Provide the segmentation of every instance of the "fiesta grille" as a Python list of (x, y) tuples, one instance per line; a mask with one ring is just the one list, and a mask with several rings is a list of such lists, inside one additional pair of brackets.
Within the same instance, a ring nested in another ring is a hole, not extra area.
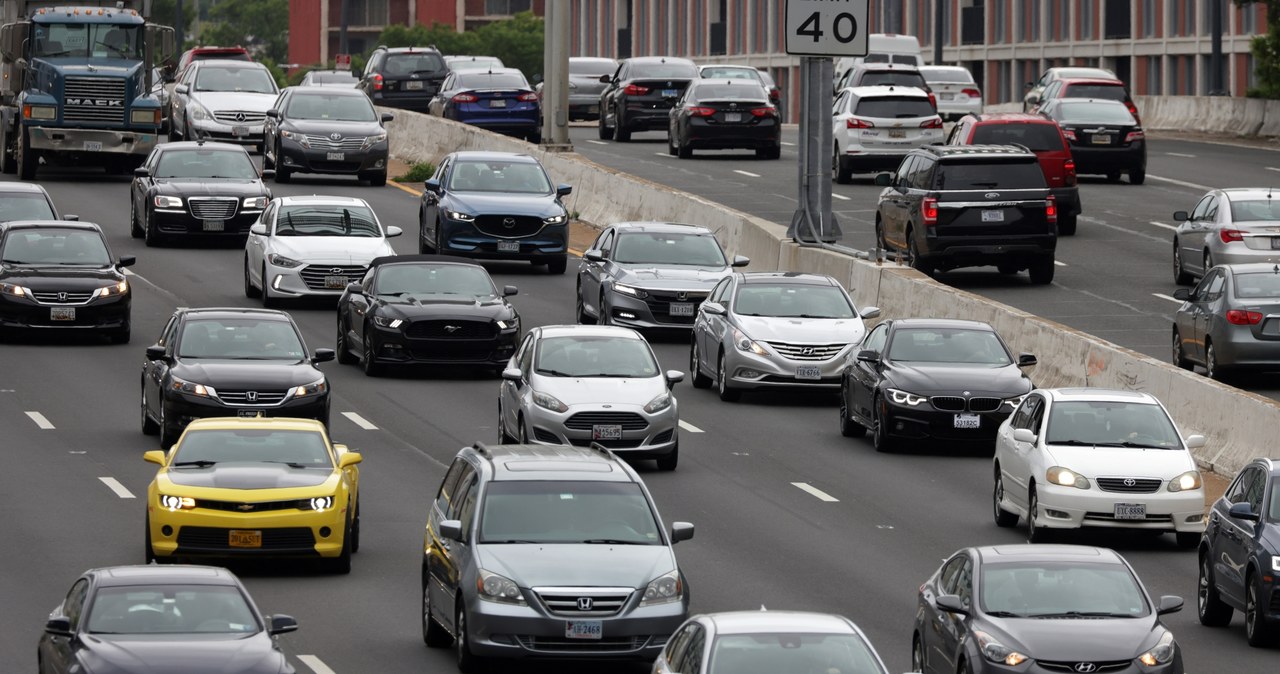
[(250, 406), (271, 406), (280, 404), (287, 399), (290, 390), (258, 390), (236, 389), (226, 390), (218, 389), (218, 398), (228, 404)]
[(226, 124), (235, 125), (255, 125), (262, 124), (265, 120), (265, 112), (243, 111), (225, 111), (214, 111), (214, 118), (218, 121)]
[(250, 503), (244, 502), (234, 502), (197, 499), (196, 504), (197, 508), (234, 512), (253, 513), (271, 511), (299, 509), (311, 509), (310, 499)]
[(795, 344), (780, 342), (766, 342), (781, 355), (791, 360), (804, 361), (823, 361), (832, 359), (847, 347), (847, 344), (823, 344), (819, 345)]
[(606, 654), (615, 653), (619, 654), (636, 652), (643, 648), (649, 640), (648, 636), (637, 636), (594, 639), (571, 639), (567, 638), (525, 635), (516, 635), (515, 638), (524, 649), (544, 653), (593, 653)]
[(989, 412), (996, 411), (1002, 405), (1002, 399), (998, 398), (982, 397), (966, 398), (959, 396), (934, 396), (929, 399), (936, 410), (947, 412)]
[(483, 234), (499, 238), (519, 238), (531, 236), (540, 232), (543, 227), (543, 220), (539, 217), (503, 215), (480, 215), (475, 218), (474, 226)]
[(197, 219), (228, 219), (236, 214), (239, 200), (234, 198), (210, 197), (189, 197), (188, 201), (190, 212)]
[(91, 299), (93, 295), (92, 291), (86, 292), (45, 292), (37, 291), (32, 293), (34, 299), (41, 304), (48, 304), (71, 305), (85, 304)]
[(1111, 492), (1132, 493), (1153, 493), (1157, 491), (1164, 481), (1157, 479), (1118, 478), (1096, 478), (1100, 490)]
[(306, 143), (314, 149), (321, 150), (348, 151), (356, 151), (362, 149), (366, 139), (366, 136), (351, 136), (343, 137), (336, 141), (325, 135), (305, 135)]
[(305, 267), (299, 272), (302, 279), (310, 290), (339, 290), (343, 288), (329, 288), (325, 280), (330, 277), (347, 277), (343, 287), (348, 283), (360, 281), (367, 271), (367, 267), (360, 265), (310, 265)]
[(65, 103), (63, 111), (63, 120), (67, 122), (92, 122), (123, 123), (125, 119), (125, 82), (123, 78), (109, 77), (67, 77), (64, 82)]
[(1062, 662), (1036, 661), (1043, 668), (1052, 671), (1070, 672), (1076, 674), (1080, 671), (1076, 669), (1077, 665), (1084, 663), (1092, 664), (1095, 668), (1090, 670), (1090, 674), (1103, 674), (1107, 672), (1118, 671), (1126, 669), (1131, 665), (1131, 661), (1127, 660), (1123, 661), (1114, 661), (1096, 662), (1084, 661)]
[[(623, 609), (632, 593), (626, 590), (603, 590), (573, 588), (557, 589), (534, 589), (534, 593), (552, 614), (570, 617), (602, 617), (615, 615)], [(589, 609), (582, 609), (583, 604), (589, 604)]]
[(591, 431), (594, 425), (621, 425), (623, 431), (634, 431), (643, 430), (648, 427), (648, 423), (641, 415), (631, 412), (580, 412), (571, 416), (565, 423), (566, 428), (574, 430), (582, 430)]
[(451, 339), (492, 339), (495, 335), (495, 325), (489, 321), (461, 320), (434, 320), (414, 320), (405, 331), (405, 335), (410, 338)]
[(262, 528), (262, 548), (232, 548), (229, 544), (229, 529), (225, 528), (182, 526), (178, 534), (178, 546), (180, 554), (184, 549), (214, 550), (218, 551), (297, 550), (314, 549), (315, 539), (312, 529), (305, 527), (277, 528)]

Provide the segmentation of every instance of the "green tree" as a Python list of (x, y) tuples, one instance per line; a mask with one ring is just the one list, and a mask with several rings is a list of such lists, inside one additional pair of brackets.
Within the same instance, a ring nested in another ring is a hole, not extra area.
[(1251, 51), (1254, 57), (1257, 86), (1247, 92), (1248, 96), (1275, 99), (1280, 99), (1280, 0), (1234, 0), (1235, 4), (1242, 7), (1261, 3), (1266, 7), (1267, 21), (1267, 29), (1264, 34), (1253, 37), (1251, 41)]
[(379, 37), (378, 44), (395, 47), (435, 45), (444, 54), (464, 54), (497, 56), (508, 66), (520, 69), (528, 78), (541, 73), (543, 64), (544, 21), (530, 12), (521, 12), (510, 19), (488, 24), (476, 30), (458, 33), (449, 26), (438, 24), (430, 26), (388, 26)]
[(202, 28), (200, 39), (202, 43), (229, 46), (241, 45), (249, 48), (260, 56), (278, 62), (285, 62), (288, 57), (288, 28), (289, 6), (288, 0), (222, 0), (210, 8), (209, 15), (211, 24)]

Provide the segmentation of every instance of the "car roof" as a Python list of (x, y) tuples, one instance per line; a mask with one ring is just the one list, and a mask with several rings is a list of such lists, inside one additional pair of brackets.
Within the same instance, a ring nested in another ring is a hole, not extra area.
[(353, 88), (349, 89), (343, 88), (322, 88), (300, 87), (290, 87), (293, 91), (292, 96), (321, 96), (325, 97), (338, 96), (367, 96), (363, 91)]
[(859, 72), (876, 71), (896, 71), (919, 72), (919, 68), (914, 65), (889, 62), (865, 62), (856, 68)]
[(247, 150), (243, 146), (230, 143), (200, 140), (202, 141), (186, 141), (168, 142), (158, 145), (157, 148), (161, 153), (172, 151), (201, 149), (225, 151), (239, 151), (247, 154)]
[(799, 272), (765, 271), (757, 272), (738, 272), (738, 276), (743, 284), (774, 284), (823, 285), (838, 286), (839, 284), (835, 279), (827, 275), (814, 273)]
[[(1222, 188), (1214, 191), (1220, 192), (1230, 200), (1262, 198), (1265, 199), (1273, 198), (1280, 199), (1280, 190), (1266, 187), (1235, 187), (1233, 188)], [(4, 183), (7, 184), (16, 184), (14, 183)]]
[(811, 633), (832, 634), (860, 634), (857, 629), (850, 620), (839, 615), (799, 611), (745, 610), (706, 614), (701, 616), (714, 624), (717, 635), (732, 634)]
[(1, 230), (25, 229), (62, 228), (69, 229), (83, 229), (101, 233), (102, 229), (95, 223), (84, 221), (60, 220), (14, 220), (0, 223)]
[(625, 60), (631, 63), (649, 64), (650, 63), (673, 63), (695, 65), (693, 61), (687, 58), (668, 56), (641, 56), (639, 57), (631, 57)]
[(472, 260), (455, 256), (432, 254), (413, 254), (409, 255), (393, 255), (374, 258), (370, 263), (370, 268), (392, 264), (447, 264), (483, 268), (481, 264)]
[(602, 448), (561, 445), (485, 445), (478, 443), (470, 449), (492, 466), (492, 480), (504, 481), (583, 480), (613, 482), (640, 482), (639, 478), (627, 465), (611, 452)]
[(1018, 112), (999, 112), (997, 113), (982, 113), (971, 115), (976, 123), (982, 125), (989, 124), (1012, 123), (1058, 125), (1055, 121), (1038, 114)]
[(318, 431), (323, 433), (324, 429), (323, 423), (314, 419), (283, 417), (244, 417), (212, 417), (195, 419), (188, 424), (186, 428), (192, 430), (262, 430), (285, 431)]
[(222, 318), (253, 317), (292, 322), (292, 318), (287, 312), (279, 310), (259, 308), (217, 307), (202, 307), (200, 308), (179, 308), (176, 313), (181, 313), (186, 317), (198, 316), (202, 318)]
[(626, 221), (614, 223), (610, 226), (622, 231), (633, 232), (700, 234), (712, 234), (710, 229), (702, 226), (689, 224), (651, 221)]
[(523, 73), (519, 68), (505, 67), (491, 67), (488, 69), (466, 69), (457, 71), (458, 76), (465, 75), (469, 76), (482, 75), (520, 75), (523, 79)]
[(939, 328), (964, 329), (996, 332), (994, 328), (985, 322), (961, 319), (929, 318), (906, 318), (893, 320), (894, 328)]
[(1019, 562), (1048, 562), (1077, 561), (1087, 563), (1100, 563), (1123, 564), (1123, 558), (1116, 552), (1108, 548), (1082, 545), (1063, 545), (1038, 543), (985, 546), (973, 548), (983, 563), (992, 564)]
[(389, 53), (412, 53), (421, 52), (440, 53), (438, 48), (433, 45), (426, 46), (391, 47), (383, 46), (377, 48)]
[(47, 195), (47, 192), (43, 186), (38, 183), (15, 181), (0, 182), (0, 192), (9, 193), (26, 193)]
[(846, 87), (843, 91), (848, 91), (859, 98), (892, 97), (907, 97), (928, 98), (928, 94), (922, 88), (902, 85), (872, 85), (868, 86)]
[(206, 60), (192, 61), (192, 67), (209, 68), (252, 69), (257, 69), (267, 71), (267, 67), (263, 64), (258, 62), (221, 59), (204, 59)]
[(339, 205), (368, 207), (369, 203), (361, 198), (331, 195), (291, 195), (275, 197), (274, 200), (282, 205)]
[(234, 574), (225, 568), (200, 565), (124, 565), (91, 569), (88, 573), (94, 576), (98, 586), (127, 586), (182, 583), (235, 586), (239, 584)]
[(1278, 460), (1266, 457), (1259, 457), (1250, 462), (1261, 465), (1270, 475), (1280, 477), (1280, 460)]
[(1057, 67), (1048, 68), (1046, 72), (1058, 79), (1062, 79), (1073, 76), (1063, 74), (1069, 71), (1088, 71), (1092, 73), (1107, 73), (1114, 77), (1115, 73), (1108, 69), (1088, 66), (1059, 66)]
[(961, 66), (939, 65), (924, 65), (915, 67), (921, 71), (950, 71), (972, 73), (967, 67)]
[(753, 66), (742, 64), (703, 64), (698, 66), (700, 72), (703, 70), (719, 68), (747, 70), (756, 72), (760, 72), (759, 69)]
[(533, 163), (539, 163), (537, 159), (528, 154), (479, 150), (466, 150), (464, 151), (457, 151), (451, 154), (456, 160), (463, 161), (499, 161)]
[(605, 57), (595, 57), (577, 56), (575, 57), (570, 57), (570, 61), (589, 62), (609, 62), (616, 63), (616, 59)]
[(447, 61), (463, 61), (468, 60), (475, 61), (483, 59), (501, 61), (500, 57), (487, 55), (450, 54), (452, 55), (444, 55), (444, 59)]
[(1085, 97), (1062, 97), (1048, 101), (1049, 104), (1056, 105), (1060, 107), (1065, 104), (1094, 103), (1110, 106), (1119, 106), (1129, 113), (1129, 109), (1125, 102), (1112, 99)]
[(1121, 402), (1147, 404), (1158, 404), (1158, 398), (1146, 392), (1096, 387), (1066, 387), (1038, 389), (1049, 395), (1054, 402), (1078, 401)]
[(192, 55), (200, 55), (217, 53), (226, 54), (249, 54), (248, 50), (242, 46), (229, 47), (213, 46), (198, 46), (187, 50), (185, 53)]
[(539, 327), (542, 338), (570, 336), (607, 336), (636, 339), (643, 341), (643, 337), (634, 329), (618, 326), (565, 324), (563, 325), (548, 325)]
[(953, 157), (968, 157), (979, 156), (1002, 157), (1026, 157), (1038, 161), (1035, 154), (1025, 147), (1017, 145), (975, 144), (973, 145), (936, 145), (922, 146), (919, 150), (931, 153), (942, 159)]

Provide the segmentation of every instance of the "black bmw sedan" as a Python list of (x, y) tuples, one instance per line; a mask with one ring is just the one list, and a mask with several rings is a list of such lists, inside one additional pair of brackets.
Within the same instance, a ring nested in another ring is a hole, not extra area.
[(520, 317), (506, 298), (517, 293), (515, 285), (498, 289), (487, 271), (480, 265), (445, 256), (411, 255), (375, 258), (362, 282), (350, 284), (338, 302), (337, 360), (342, 364), (362, 363), (367, 375), (378, 375), (388, 366), (419, 364), (478, 366), (496, 371), (506, 366), (520, 338)]
[(314, 365), (334, 359), (333, 349), (319, 349), (309, 355), (297, 325), (288, 313), (276, 310), (225, 308), (180, 308), (172, 315), (156, 343), (147, 348), (141, 376), (141, 427), (145, 434), (159, 434), (163, 449), (173, 444), (190, 421), (197, 418), (228, 416), (303, 417), (329, 424), (330, 391), (327, 377)]
[[(179, 237), (195, 240), (224, 239), (244, 240), (250, 227), (266, 207), (271, 195), (245, 148), (233, 144), (198, 141), (159, 144), (135, 172), (131, 188), (130, 230), (133, 238), (144, 238), (147, 246), (155, 246)], [(273, 174), (268, 170), (261, 174), (269, 177)]]
[(383, 125), (395, 118), (391, 113), (378, 113), (367, 96), (358, 90), (314, 87), (293, 87), (283, 90), (272, 109), (267, 110), (264, 128), (264, 168), (275, 169), (275, 182), (286, 184), (294, 173), (339, 174), (354, 175), (374, 186), (386, 185), (389, 146), (387, 132)]
[(772, 105), (762, 85), (755, 81), (740, 79), (701, 79), (692, 81), (669, 114), (668, 147), (671, 155), (686, 158), (691, 157), (694, 149), (753, 149), (758, 159), (778, 159), (781, 153), (780, 134), (781, 123), (777, 108)]
[(861, 437), (870, 428), (877, 451), (889, 451), (904, 441), (941, 441), (951, 443), (980, 443), (993, 446), (998, 428), (1034, 386), (1023, 369), (1037, 364), (1032, 354), (1022, 354), (1015, 360), (997, 332), (987, 323), (947, 319), (902, 319), (883, 321), (868, 333), (841, 377), (840, 431), (847, 437)]
[(123, 269), (135, 263), (134, 256), (114, 257), (99, 226), (90, 222), (67, 221), (12, 221), (0, 224), (0, 336), (21, 329), (66, 329), (95, 331), (106, 334), (114, 343), (128, 343), (131, 329), (131, 290)]

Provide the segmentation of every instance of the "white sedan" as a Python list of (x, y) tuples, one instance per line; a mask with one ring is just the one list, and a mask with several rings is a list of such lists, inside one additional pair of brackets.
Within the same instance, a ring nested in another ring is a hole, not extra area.
[(998, 430), (994, 460), (993, 514), (997, 526), (1013, 527), (1023, 515), (1028, 517), (1028, 540), (1040, 543), (1059, 530), (1086, 527), (1139, 529), (1157, 532), (1175, 532), (1178, 546), (1194, 548), (1204, 530), (1205, 495), (1200, 474), (1190, 450), (1204, 446), (1205, 438), (1199, 435), (1182, 436), (1162, 404), (1153, 396), (1141, 392), (1088, 388), (1034, 389)]
[(246, 297), (261, 297), (267, 307), (279, 299), (315, 296), (340, 296), (348, 284), (362, 280), (372, 260), (378, 257), (396, 255), (387, 239), (402, 234), (400, 227), (382, 225), (368, 202), (357, 198), (320, 196), (279, 197), (271, 202), (258, 221), (252, 226), (246, 243), (244, 261), (244, 286)]

